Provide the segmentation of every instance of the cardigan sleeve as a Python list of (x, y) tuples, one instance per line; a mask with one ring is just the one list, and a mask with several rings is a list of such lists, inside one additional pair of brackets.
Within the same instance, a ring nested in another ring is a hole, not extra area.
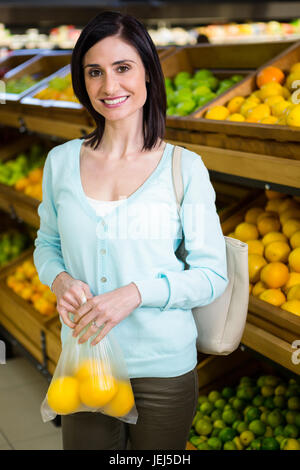
[(189, 175), (184, 185), (184, 196), (181, 208), (181, 217), (187, 255), (186, 260), (190, 269), (177, 272), (165, 270), (159, 273), (156, 279), (133, 281), (139, 289), (142, 301), (139, 307), (158, 307), (162, 310), (179, 308), (188, 309), (209, 304), (222, 294), (226, 288), (228, 282), (227, 275), (226, 246), (215, 204), (215, 192), (210, 181), (208, 172), (199, 155), (190, 152), (194, 155), (193, 163), (188, 171)]
[(34, 242), (35, 248), (33, 255), (34, 263), (38, 273), (40, 281), (51, 288), (53, 281), (59, 273), (66, 270), (62, 256), (60, 238), (57, 225), (57, 214), (53, 194), (53, 189), (51, 165), (51, 157), (53, 150), (51, 150), (46, 159), (43, 172), (42, 189), (43, 198), (38, 208), (38, 212), (40, 219), (40, 227), (37, 233), (37, 237)]

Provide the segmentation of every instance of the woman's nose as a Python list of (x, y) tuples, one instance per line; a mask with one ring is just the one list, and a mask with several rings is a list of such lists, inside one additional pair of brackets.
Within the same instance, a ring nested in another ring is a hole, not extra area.
[(102, 83), (102, 92), (108, 96), (114, 96), (114, 94), (118, 89), (119, 88), (118, 81), (112, 76), (108, 74), (106, 74)]

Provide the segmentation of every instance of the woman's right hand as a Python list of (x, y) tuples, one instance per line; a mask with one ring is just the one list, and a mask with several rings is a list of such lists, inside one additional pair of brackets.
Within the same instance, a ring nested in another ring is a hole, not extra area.
[(71, 328), (75, 328), (76, 323), (72, 322), (69, 317), (69, 312), (76, 313), (80, 306), (86, 301), (93, 297), (87, 284), (79, 280), (75, 279), (66, 272), (61, 272), (55, 279), (52, 284), (51, 288), (52, 292), (56, 295), (57, 303), (57, 310), (61, 317), (64, 323)]

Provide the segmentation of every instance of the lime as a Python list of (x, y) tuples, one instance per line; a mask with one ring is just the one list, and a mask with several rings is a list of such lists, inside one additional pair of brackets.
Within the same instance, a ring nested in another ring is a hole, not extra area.
[(232, 410), (232, 405), (228, 403), (224, 406), (224, 411), (227, 410)]
[(232, 407), (237, 410), (241, 410), (245, 408), (245, 402), (244, 400), (239, 398), (236, 398), (233, 400)]
[(243, 422), (240, 420), (236, 420), (232, 425), (231, 427), (234, 429), (237, 429), (238, 425)]
[(216, 428), (215, 427), (212, 431), (211, 435), (209, 436), (214, 437), (218, 437), (221, 430), (222, 429)]
[(243, 446), (241, 441), (239, 437), (237, 435), (235, 438), (234, 436), (233, 442), (235, 443), (237, 450), (243, 450)]
[(262, 436), (264, 435), (266, 431), (266, 427), (265, 423), (264, 423), (258, 419), (254, 419), (256, 420), (251, 421), (249, 425), (249, 430), (250, 430), (257, 436)]
[(246, 419), (247, 422), (251, 422), (251, 421), (259, 419), (262, 413), (261, 412), (258, 408), (254, 407), (250, 407), (247, 411), (246, 416), (245, 415)]
[(175, 109), (176, 113), (180, 115), (180, 116), (184, 116), (191, 113), (195, 108), (196, 106), (196, 102), (192, 99), (187, 98), (183, 101), (178, 103)]
[(250, 446), (252, 450), (259, 450), (261, 449), (262, 441), (259, 439), (255, 439), (251, 442)]
[(199, 450), (211, 450), (211, 449), (207, 442), (203, 442), (201, 443), (197, 446), (198, 451)]
[(267, 423), (273, 428), (277, 427), (278, 426), (284, 422), (284, 418), (281, 412), (280, 411), (275, 409), (268, 414), (267, 419)]
[(257, 379), (257, 383), (256, 381), (258, 387), (260, 387), (260, 388), (264, 386), (265, 382), (267, 376), (261, 376)]
[(286, 438), (282, 435), (277, 435), (279, 436), (275, 436), (275, 438), (280, 445), (282, 444), (280, 443), (284, 440), (286, 440)]
[(265, 437), (262, 441), (261, 450), (279, 450), (280, 448), (280, 446), (278, 442), (275, 438), (271, 437)]
[(252, 403), (253, 405), (257, 407), (262, 406), (264, 402), (264, 397), (261, 395), (257, 395), (253, 398)]
[(220, 410), (223, 410), (226, 404), (226, 400), (224, 398), (220, 398), (216, 400), (215, 403), (214, 402), (216, 408)]
[(207, 440), (207, 444), (214, 450), (221, 450), (222, 448), (222, 442), (220, 438), (216, 437), (211, 437)]
[(196, 422), (195, 427), (196, 432), (200, 435), (209, 435), (211, 432), (213, 428), (212, 424), (207, 420), (203, 419), (201, 419)]
[(294, 424), (288, 424), (284, 427), (283, 434), (284, 436), (288, 438), (297, 438), (299, 433), (297, 426)]
[(295, 396), (299, 396), (300, 394), (300, 389), (298, 385), (299, 384), (290, 384), (286, 392), (285, 396), (288, 398)]
[(252, 400), (255, 395), (255, 389), (246, 385), (242, 385), (244, 386), (238, 388), (236, 396), (241, 399), (246, 400)]
[(267, 385), (263, 385), (265, 386), (261, 387), (261, 395), (264, 397), (270, 397), (274, 395), (274, 389), (275, 391), (274, 387)]
[(296, 439), (290, 438), (288, 439), (283, 439), (280, 445), (280, 449), (283, 450), (300, 450), (300, 443)]
[(223, 420), (219, 419), (215, 421), (214, 420), (213, 427), (215, 428), (222, 429), (226, 428), (226, 425)]
[(284, 425), (283, 427), (283, 425), (279, 425), (275, 427), (274, 431), (274, 435), (275, 437), (279, 436), (283, 436)]
[(202, 437), (203, 436), (192, 436), (189, 440), (191, 444), (195, 446), (196, 448), (202, 441), (203, 443)]
[(197, 411), (195, 416), (194, 417), (192, 422), (192, 426), (194, 426), (197, 421), (204, 416), (203, 415), (200, 411)]
[(196, 79), (203, 80), (209, 77), (213, 76), (213, 74), (210, 70), (206, 69), (200, 69), (194, 74), (194, 78)]
[(270, 376), (266, 376), (265, 380), (264, 385), (268, 386), (275, 387), (280, 383), (280, 378), (275, 376), (269, 375)]
[(211, 417), (213, 421), (215, 421), (221, 419), (222, 415), (222, 410), (216, 409), (211, 413)]
[(275, 407), (278, 408), (283, 409), (285, 407), (286, 403), (285, 397), (281, 395), (276, 396), (276, 394), (273, 398), (273, 402)]
[(234, 442), (232, 441), (228, 441), (224, 443), (223, 450), (237, 450), (237, 448)]
[(230, 404), (232, 406), (233, 403), (236, 398), (234, 395), (232, 398), (231, 396), (228, 400), (228, 404)]
[(273, 397), (269, 396), (271, 397), (266, 397), (264, 401), (264, 406), (269, 410), (273, 410), (275, 409), (275, 405), (274, 402)]
[(229, 387), (224, 387), (221, 393), (222, 393), (222, 396), (226, 399), (228, 399), (234, 396), (235, 393), (233, 388)]
[(251, 378), (247, 376), (242, 376), (244, 377), (241, 377), (240, 381), (240, 385), (244, 384), (248, 385), (252, 385), (253, 383), (253, 382), (252, 378)]
[(220, 438), (222, 442), (232, 441), (233, 439), (236, 435), (236, 430), (233, 429), (228, 427), (225, 427), (225, 428), (221, 430), (219, 434), (219, 438)]
[(287, 391), (287, 387), (285, 385), (281, 384), (276, 387), (274, 392), (276, 396), (283, 396), (285, 395)]
[(273, 437), (273, 431), (272, 427), (267, 425), (266, 427), (266, 431), (264, 435), (264, 437)]
[(292, 410), (288, 410), (286, 413), (285, 417), (287, 424), (296, 424), (297, 426), (297, 423), (295, 422), (297, 414), (297, 411)]
[(213, 403), (220, 398), (221, 398), (221, 393), (218, 391), (215, 390), (211, 391), (208, 395), (208, 397), (209, 401)]
[(253, 432), (248, 430), (244, 431), (240, 434), (240, 439), (243, 445), (246, 446), (247, 446), (254, 440), (255, 436)]
[(209, 87), (204, 85), (200, 85), (193, 89), (193, 95), (197, 97), (200, 96), (204, 96), (208, 94), (210, 94), (211, 91)]
[(209, 415), (214, 409), (214, 405), (212, 403), (208, 402), (203, 402), (200, 407), (200, 411), (205, 415)]
[(287, 403), (289, 411), (290, 410), (294, 410), (299, 411), (300, 409), (300, 397), (293, 396), (288, 399), (288, 403)]
[(248, 425), (244, 422), (240, 422), (240, 423), (237, 427), (236, 429), (239, 434), (241, 434), (243, 432), (248, 430)]
[(198, 404), (200, 404), (200, 405), (205, 402), (208, 402), (209, 401), (207, 396), (205, 395), (200, 395), (198, 398)]
[(235, 420), (236, 421), (238, 416), (236, 411), (231, 409), (227, 409), (226, 411), (225, 409), (222, 415), (222, 420), (227, 424), (233, 424)]

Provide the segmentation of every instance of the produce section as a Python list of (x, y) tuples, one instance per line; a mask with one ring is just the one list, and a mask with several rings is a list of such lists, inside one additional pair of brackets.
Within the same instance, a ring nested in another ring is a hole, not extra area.
[[(299, 447), (299, 387), (294, 381), (299, 372), (299, 364), (292, 361), (293, 342), (300, 338), (300, 189), (299, 135), (296, 123), (270, 122), (271, 117), (278, 119), (287, 108), (298, 109), (291, 99), (293, 91), (292, 84), (299, 74), (298, 46), (274, 53), (263, 50), (254, 58), (240, 62), (240, 53), (223, 49), (223, 61), (217, 64), (218, 46), (207, 56), (207, 46), (189, 47), (160, 55), (165, 76), (168, 104), (166, 140), (198, 152), (211, 173), (223, 233), (248, 243), (249, 251), (250, 297), (247, 323), (241, 346), (258, 354), (293, 375), (294, 379), (282, 377), (274, 372), (239, 378), (222, 386), (208, 390), (212, 383), (216, 387), (217, 377), (209, 375), (208, 383), (203, 383), (203, 370), (209, 368), (226, 371), (226, 364), (242, 367), (240, 358), (244, 353), (240, 349), (228, 358), (214, 358), (198, 354), (200, 400), (189, 439), (189, 447), (201, 450), (218, 449), (231, 450), (287, 450)], [(29, 225), (27, 238), (14, 229), (8, 228), (0, 232), (0, 325), (17, 339), (51, 377), (60, 354), (60, 322), (56, 311), (54, 294), (39, 282), (32, 260), (34, 234), (39, 225), (37, 209), (42, 197), (41, 185), (45, 158), (49, 150), (58, 143), (84, 135), (94, 129), (92, 121), (73, 95), (66, 54), (58, 67), (48, 68), (39, 85), (18, 91), (16, 99), (8, 102), (0, 116), (2, 146), (0, 150), (0, 209), (11, 216), (17, 226), (21, 222)], [(219, 101), (228, 114), (222, 119), (207, 116), (208, 109), (212, 111)], [(247, 108), (248, 116), (242, 113), (242, 105)], [(42, 54), (44, 65), (48, 57), (46, 52)], [(13, 128), (22, 130), (15, 137)], [(238, 177), (226, 181), (222, 176)], [(257, 87), (248, 94), (249, 85)], [(225, 128), (214, 127), (225, 122)], [(235, 114), (240, 114), (244, 119), (238, 120)], [(296, 59), (291, 63), (291, 53)]]

